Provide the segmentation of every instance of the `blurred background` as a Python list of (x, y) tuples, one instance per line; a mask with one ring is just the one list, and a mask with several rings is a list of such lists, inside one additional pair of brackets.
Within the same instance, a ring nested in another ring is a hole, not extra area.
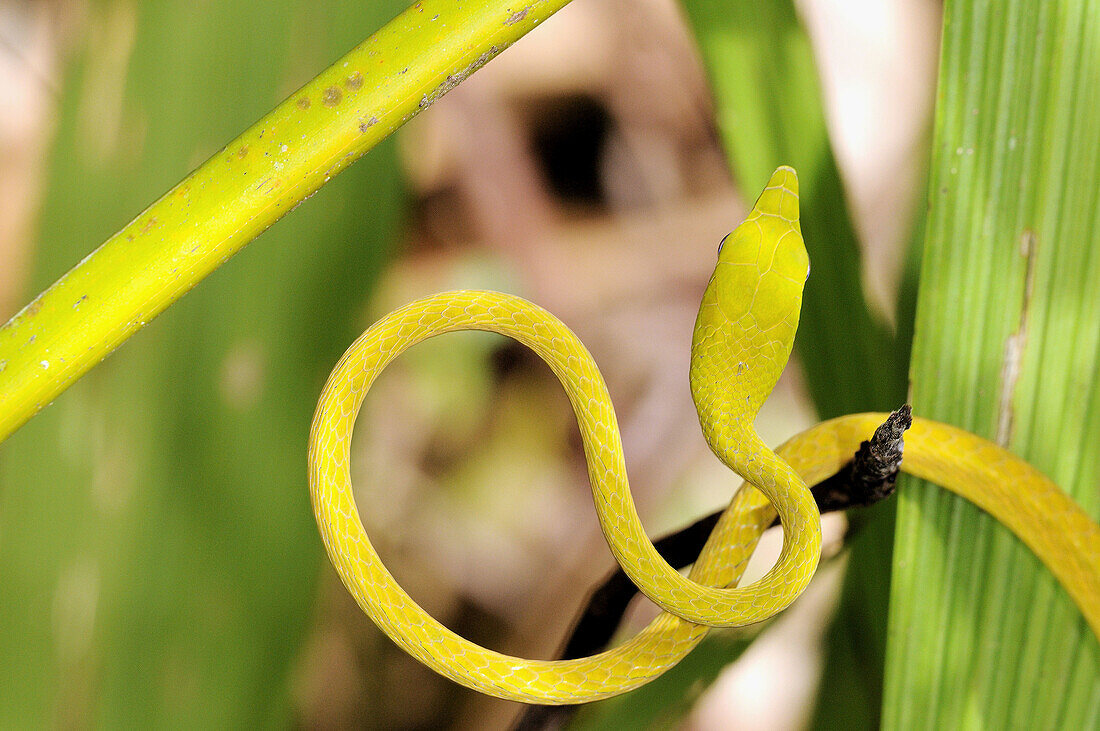
[[(0, 726), (293, 725), (314, 728), (505, 728), (522, 708), (454, 686), (406, 657), (361, 614), (324, 557), (308, 503), (305, 466), (308, 421), (327, 372), (358, 333), (380, 315), (419, 296), (459, 287), (513, 291), (556, 313), (582, 338), (602, 368), (618, 412), (635, 500), (652, 536), (676, 529), (725, 504), (737, 482), (706, 450), (687, 386), (689, 335), (719, 240), (738, 223), (766, 179), (737, 135), (785, 131), (773, 148), (799, 150), (815, 137), (803, 121), (817, 114), (828, 126), (820, 166), (789, 159), (803, 175), (805, 228), (815, 277), (829, 277), (829, 238), (859, 242), (845, 266), (862, 278), (869, 324), (892, 342), (907, 344), (906, 257), (925, 177), (941, 8), (934, 0), (803, 0), (783, 23), (755, 3), (655, 0), (576, 0), (273, 227), (0, 447)], [(7, 318), (228, 140), (402, 9), (404, 0), (243, 2), (0, 1), (0, 321)], [(366, 401), (352, 448), (360, 515), (388, 567), (418, 602), (449, 627), (494, 649), (535, 658), (553, 657), (586, 595), (613, 566), (593, 513), (576, 426), (561, 388), (533, 354), (502, 338), (464, 332), (418, 346), (384, 373)], [(861, 657), (880, 630), (849, 610), (853, 581), (886, 592), (887, 573), (845, 581), (847, 520), (829, 516), (824, 569), (793, 609), (761, 630), (716, 633), (666, 679), (621, 700), (584, 708), (573, 727), (797, 728), (875, 725), (879, 690)], [(878, 388), (858, 357), (835, 365), (852, 385), (852, 404), (815, 400), (813, 355), (803, 347), (761, 416), (760, 431), (773, 445), (842, 408), (892, 409), (904, 396), (904, 380)], [(708, 19), (717, 11), (754, 42), (764, 25), (788, 34), (766, 43), (795, 58), (804, 45), (811, 75), (776, 68), (765, 51), (729, 46), (732, 71), (713, 62), (728, 41)], [(746, 99), (796, 97), (811, 110), (792, 123), (736, 105), (738, 83)], [(889, 507), (864, 529), (889, 559)], [(810, 213), (832, 180), (832, 228)], [(772, 530), (751, 573), (767, 570), (781, 536)], [(842, 331), (846, 310), (838, 303), (815, 308)], [(632, 627), (653, 615), (638, 606)]]

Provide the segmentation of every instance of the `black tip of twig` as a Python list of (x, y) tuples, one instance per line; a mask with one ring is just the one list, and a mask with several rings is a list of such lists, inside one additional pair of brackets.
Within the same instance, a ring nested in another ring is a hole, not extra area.
[(850, 496), (854, 505), (868, 505), (886, 498), (894, 492), (897, 473), (903, 457), (904, 443), (904, 433), (912, 424), (911, 405), (903, 404), (900, 408), (891, 413), (885, 422), (877, 428), (870, 440), (863, 442), (855, 456), (850, 476), (852, 489)]
[(907, 430), (912, 426), (912, 409), (910, 405), (906, 403), (901, 406), (890, 414), (885, 423), (878, 428), (874, 438), (878, 437), (878, 433), (885, 430), (889, 431), (898, 438)]

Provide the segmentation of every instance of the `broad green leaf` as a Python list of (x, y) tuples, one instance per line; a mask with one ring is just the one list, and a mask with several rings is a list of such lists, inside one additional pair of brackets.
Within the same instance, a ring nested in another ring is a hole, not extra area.
[[(946, 3), (927, 227), (911, 374), (914, 412), (967, 428), (1002, 443), (1048, 474), (1095, 516), (1100, 514), (1100, 221), (1100, 2), (1085, 0), (978, 2), (951, 0)], [(978, 509), (930, 485), (908, 482), (901, 487), (890, 608), (884, 724), (888, 728), (1097, 728), (1100, 724), (1100, 646), (1063, 591), (1020, 542)]]
[[(394, 238), (401, 198), (393, 147), (386, 143), (264, 236), (254, 249), (231, 262), (4, 444), (0, 466), (0, 669), (0, 727), (96, 725), (123, 729), (184, 724), (201, 728), (289, 723), (289, 674), (310, 616), (322, 554), (309, 509), (305, 467), (306, 439), (312, 408), (325, 374), (358, 329), (361, 306)], [(59, 123), (41, 222), (32, 292), (49, 284), (149, 202), (316, 72), (402, 9), (403, 0), (367, 3), (338, 0), (260, 4), (236, 0), (200, 5), (176, 0), (156, 3), (97, 2), (88, 9), (89, 27), (64, 78)]]

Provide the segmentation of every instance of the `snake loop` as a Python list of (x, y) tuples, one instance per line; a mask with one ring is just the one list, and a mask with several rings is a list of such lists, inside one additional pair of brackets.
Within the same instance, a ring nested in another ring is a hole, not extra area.
[[(397, 644), (437, 671), (468, 686), (500, 697), (531, 702), (585, 702), (624, 692), (655, 677), (676, 662), (705, 635), (706, 628), (666, 613), (631, 641), (607, 653), (574, 661), (532, 661), (504, 656), (478, 646), (458, 636), (433, 619), (408, 596), (382, 564), (366, 534), (356, 508), (349, 474), (350, 440), (355, 418), (368, 388), (383, 368), (406, 348), (433, 335), (469, 328), (495, 331), (516, 338), (542, 356), (565, 386), (579, 421), (601, 525), (611, 532), (628, 575), (637, 576), (650, 565), (636, 554), (639, 544), (649, 545), (626, 487), (625, 466), (613, 409), (597, 367), (578, 339), (546, 311), (517, 297), (485, 292), (450, 292), (410, 304), (383, 318), (352, 345), (329, 378), (313, 423), (310, 444), (312, 500), (326, 547), (346, 587), (369, 615)], [(681, 594), (691, 600), (708, 592), (722, 599), (724, 590), (712, 589), (704, 584), (726, 585), (739, 576), (759, 535), (774, 517), (761, 493), (742, 489), (718, 527), (689, 579), (668, 568), (677, 579), (643, 576), (644, 590), (673, 605), (662, 592), (675, 593), (679, 584), (699, 588)]]
[[(772, 452), (754, 432), (751, 423), (786, 363), (794, 337), (808, 263), (798, 224), (797, 178), (790, 168), (778, 169), (746, 221), (723, 242), (715, 272), (704, 294), (692, 344), (691, 387), (705, 437), (718, 458), (750, 481), (735, 493), (687, 578), (661, 559), (644, 531), (630, 495), (617, 421), (604, 381), (590, 354), (568, 328), (546, 311), (517, 297), (491, 292), (453, 291), (413, 302), (374, 323), (344, 354), (323, 390), (311, 429), (309, 455), (311, 500), (326, 549), (345, 586), (372, 620), (402, 648), (441, 674), (478, 691), (512, 700), (546, 704), (585, 703), (629, 691), (660, 675), (696, 646), (711, 626), (738, 626), (767, 619), (790, 604), (807, 585), (817, 566), (821, 542), (818, 510), (807, 488), (837, 471), (886, 415), (858, 414), (818, 424)], [(372, 547), (359, 516), (349, 475), (350, 443), (356, 415), (371, 384), (388, 363), (413, 344), (442, 333), (467, 329), (495, 331), (519, 340), (546, 361), (565, 388), (579, 423), (599, 522), (616, 559), (642, 592), (665, 610), (648, 627), (618, 647), (588, 658), (556, 661), (517, 659), (483, 648), (449, 630), (425, 612), (397, 583)], [(1000, 447), (950, 426), (916, 419), (906, 438), (904, 471), (935, 482), (978, 504), (1015, 532), (1051, 568), (1100, 637), (1100, 528), (1047, 478)], [(763, 578), (748, 587), (736, 587), (750, 554), (778, 512), (785, 538), (779, 561)]]

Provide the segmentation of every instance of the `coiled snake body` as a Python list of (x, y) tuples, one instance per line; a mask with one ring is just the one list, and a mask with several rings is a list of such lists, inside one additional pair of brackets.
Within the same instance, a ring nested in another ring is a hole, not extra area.
[[(617, 420), (600, 371), (580, 341), (553, 315), (518, 297), (492, 292), (464, 291), (445, 293), (411, 303), (378, 321), (347, 350), (323, 389), (312, 426), (309, 451), (311, 500), (326, 549), (342, 580), (369, 617), (402, 648), (438, 672), (473, 689), (505, 699), (544, 704), (583, 703), (623, 693), (652, 680), (684, 657), (713, 626), (739, 626), (764, 620), (788, 606), (807, 585), (817, 567), (821, 542), (819, 513), (807, 487), (837, 472), (886, 415), (861, 413), (823, 422), (771, 452), (752, 428), (755, 417), (790, 356), (809, 267), (798, 221), (797, 177), (785, 166), (775, 172), (746, 221), (724, 240), (696, 322), (691, 355), (691, 387), (706, 440), (719, 459), (745, 478), (686, 578), (659, 557), (642, 526), (629, 491)], [(463, 329), (491, 330), (519, 340), (545, 360), (564, 386), (579, 422), (597, 514), (614, 556), (642, 592), (665, 611), (629, 641), (593, 657), (557, 661), (527, 660), (490, 651), (461, 637), (434, 620), (397, 584), (371, 545), (358, 514), (349, 474), (350, 444), (356, 414), (374, 378), (403, 350), (431, 336)], [(903, 471), (936, 483), (972, 501), (1010, 528), (1053, 572), (1100, 637), (1100, 528), (1048, 478), (997, 445), (954, 427), (917, 418), (907, 436)], [(744, 588), (736, 586), (750, 554), (778, 512), (785, 533), (777, 564), (760, 580)]]

